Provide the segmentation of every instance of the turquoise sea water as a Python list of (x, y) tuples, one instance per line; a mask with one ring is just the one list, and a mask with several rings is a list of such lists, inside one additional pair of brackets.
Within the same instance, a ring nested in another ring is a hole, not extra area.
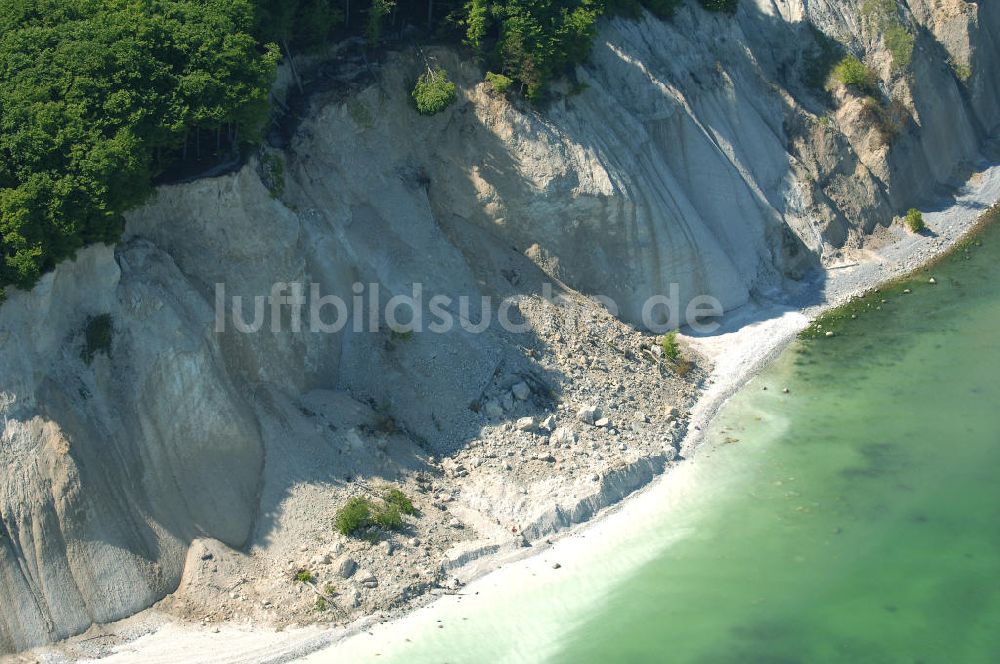
[(709, 433), (710, 445), (675, 481), (699, 489), (665, 494), (662, 505), (639, 510), (627, 535), (601, 537), (584, 556), (523, 586), (496, 589), (491, 600), (431, 613), (402, 637), (366, 645), (354, 655), (374, 661), (427, 662), (484, 662), (488, 661), (730, 663), (1000, 663), (1000, 228), (994, 226), (966, 256), (962, 252), (906, 285), (883, 293), (855, 320), (846, 320), (836, 337), (797, 343), (727, 405)]

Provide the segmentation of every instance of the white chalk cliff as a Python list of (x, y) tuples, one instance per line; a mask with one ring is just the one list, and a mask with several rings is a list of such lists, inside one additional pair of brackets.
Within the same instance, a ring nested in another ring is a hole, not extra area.
[[(393, 403), (393, 416), (430, 449), (447, 452), (475, 435), (479, 417), (468, 406), (516, 344), (496, 333), (417, 335), (406, 355), (387, 352), (376, 335), (282, 330), (248, 334), (213, 332), (215, 283), (225, 283), (228, 295), (266, 295), (275, 281), (315, 283), (349, 301), (353, 282), (379, 283), (386, 299), (420, 281), (428, 293), (490, 295), (489, 275), (503, 267), (496, 257), (512, 248), (571, 290), (613, 297), (624, 321), (637, 322), (645, 299), (678, 283), (682, 299), (710, 293), (732, 310), (756, 294), (778, 298), (839, 253), (861, 248), (874, 228), (954, 183), (1000, 129), (1000, 8), (995, 2), (908, 0), (904, 23), (917, 37), (910, 72), (896, 71), (880, 37), (863, 16), (861, 0), (743, 0), (735, 17), (709, 14), (689, 2), (671, 22), (606, 20), (589, 61), (550, 106), (537, 110), (491, 93), (476, 65), (445, 49), (427, 52), (459, 82), (459, 102), (437, 116), (422, 117), (411, 108), (407, 87), (425, 63), (412, 51), (389, 56), (372, 84), (316, 104), (284, 151), (286, 190), (275, 199), (262, 182), (256, 159), (233, 175), (162, 188), (149, 204), (131, 214), (125, 238), (117, 247), (91, 247), (43, 278), (31, 292), (8, 291), (0, 323), (0, 653), (27, 649), (145, 609), (178, 586), (190, 540), (205, 535), (239, 548), (250, 538), (257, 515), (266, 421), (276, 417), (268, 396), (335, 388), (372, 403)], [(869, 102), (839, 90), (828, 99), (805, 80), (818, 49), (809, 22), (868, 61), (882, 77), (882, 99), (905, 110), (896, 135), (886, 142)], [(114, 329), (111, 352), (84, 362), (80, 346), (88, 317), (110, 314)]]

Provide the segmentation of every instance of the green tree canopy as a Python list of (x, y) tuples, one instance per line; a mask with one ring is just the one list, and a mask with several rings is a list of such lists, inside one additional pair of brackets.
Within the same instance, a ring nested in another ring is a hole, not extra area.
[[(544, 96), (547, 83), (587, 59), (602, 14), (640, 17), (643, 7), (662, 17), (671, 15), (681, 0), (198, 0), (0, 0), (0, 285), (31, 286), (40, 275), (90, 242), (114, 242), (122, 232), (124, 212), (143, 201), (152, 190), (152, 179), (188, 156), (190, 145), (200, 158), (203, 140), (214, 136), (217, 156), (225, 134), (228, 147), (257, 140), (268, 115), (268, 93), (279, 57), (278, 42), (290, 50), (320, 46), (336, 34), (366, 35), (372, 48), (409, 24), (436, 38), (469, 46), (483, 58), (498, 89), (517, 89), (536, 101)], [(454, 84), (434, 77), (419, 96), (426, 110), (448, 104), (454, 97)], [(699, 0), (708, 8), (732, 11), (737, 0)]]
[(278, 56), (273, 49), (259, 48), (254, 34), (254, 5), (248, 0), (7, 0), (0, 18), (0, 284), (32, 285), (39, 275), (90, 242), (113, 242), (121, 233), (124, 211), (142, 201), (151, 191), (151, 178), (162, 165), (155, 158), (157, 152), (179, 148), (190, 130), (231, 128), (249, 139), (258, 133), (267, 113), (267, 94)]

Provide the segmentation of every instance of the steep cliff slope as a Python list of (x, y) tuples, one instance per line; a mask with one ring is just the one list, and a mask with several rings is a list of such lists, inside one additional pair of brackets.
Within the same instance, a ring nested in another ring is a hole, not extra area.
[[(541, 282), (550, 277), (563, 292), (610, 295), (624, 321), (639, 323), (645, 299), (677, 285), (682, 303), (699, 294), (713, 295), (729, 310), (757, 295), (779, 297), (824, 263), (861, 249), (874, 229), (951, 183), (1000, 129), (1000, 8), (994, 3), (910, 0), (899, 19), (917, 38), (911, 66), (900, 71), (861, 0), (745, 0), (735, 18), (708, 14), (691, 3), (671, 22), (613, 20), (604, 25), (590, 63), (551, 105), (540, 111), (491, 93), (475, 65), (446, 50), (389, 55), (374, 82), (345, 97), (320, 100), (283, 154), (285, 191), (273, 197), (258, 175), (268, 169), (255, 160), (236, 175), (161, 189), (156, 199), (133, 215), (121, 246), (90, 248), (46, 277), (30, 293), (10, 292), (0, 315), (0, 647), (0, 652), (28, 648), (143, 609), (178, 587), (191, 539), (210, 536), (238, 549), (252, 542), (263, 549), (258, 511), (267, 439), (288, 435), (280, 402), (331, 389), (388, 411), (409, 438), (432, 452), (449, 453), (478, 437), (490, 416), (478, 407), (500, 381), (542, 370), (525, 346), (554, 344), (552, 333), (531, 332), (532, 341), (500, 331), (413, 335), (402, 353), (388, 334), (294, 330), (286, 308), (279, 331), (214, 333), (216, 283), (230, 296), (266, 296), (275, 282), (313, 283), (351, 303), (353, 283), (380, 284), (382, 302), (420, 282), (428, 294), (538, 297)], [(871, 64), (882, 79), (871, 100), (840, 89), (828, 96), (808, 75), (823, 50), (810, 22)], [(411, 110), (407, 89), (429, 59), (445, 65), (460, 84), (459, 104), (432, 118)], [(109, 314), (112, 325), (110, 347), (89, 354), (88, 322)], [(581, 377), (563, 373), (549, 378), (567, 393)], [(271, 487), (276, 508), (285, 487)], [(492, 518), (488, 499), (476, 507)], [(335, 460), (323, 472), (342, 473)]]

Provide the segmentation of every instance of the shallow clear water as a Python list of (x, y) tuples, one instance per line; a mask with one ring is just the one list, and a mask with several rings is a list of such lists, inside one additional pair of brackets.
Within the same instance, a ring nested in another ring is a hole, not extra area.
[(578, 559), (568, 559), (558, 573), (542, 562), (532, 583), (504, 588), (502, 578), (487, 600), (428, 612), (397, 638), (383, 639), (356, 655), (381, 661), (432, 662), (532, 661), (569, 662), (783, 663), (788, 662), (1000, 663), (1000, 228), (994, 226), (965, 260), (961, 254), (934, 269), (936, 287), (923, 275), (910, 284), (914, 293), (887, 292), (881, 311), (869, 310), (832, 339), (797, 343), (728, 405), (710, 433), (711, 447), (665, 484), (677, 483), (629, 513), (637, 523), (604, 530)]

